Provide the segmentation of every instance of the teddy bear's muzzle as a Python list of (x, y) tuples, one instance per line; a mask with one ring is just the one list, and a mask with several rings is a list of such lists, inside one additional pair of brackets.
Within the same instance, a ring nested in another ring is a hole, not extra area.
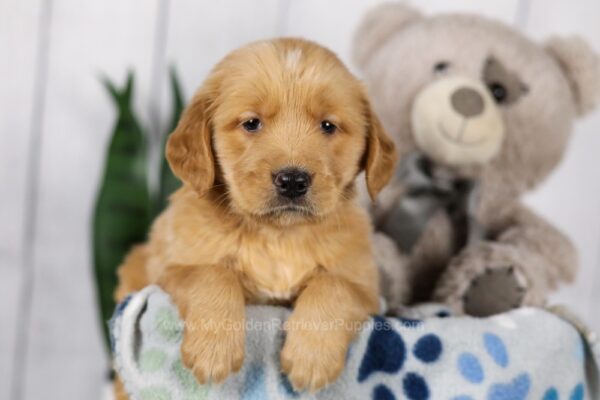
[(435, 161), (445, 164), (456, 166), (475, 164), (484, 164), (491, 160), (500, 150), (504, 136), (505, 127), (500, 110), (483, 84), (476, 80), (464, 77), (449, 77), (439, 79), (423, 88), (417, 95), (413, 104), (411, 120), (413, 133), (416, 142), (420, 149)]

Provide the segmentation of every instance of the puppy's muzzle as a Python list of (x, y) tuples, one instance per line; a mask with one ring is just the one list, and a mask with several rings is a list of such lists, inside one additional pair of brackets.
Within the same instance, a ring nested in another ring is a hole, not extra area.
[(311, 176), (306, 172), (296, 168), (285, 168), (273, 174), (273, 183), (278, 194), (289, 199), (295, 199), (304, 196), (308, 191), (311, 184)]

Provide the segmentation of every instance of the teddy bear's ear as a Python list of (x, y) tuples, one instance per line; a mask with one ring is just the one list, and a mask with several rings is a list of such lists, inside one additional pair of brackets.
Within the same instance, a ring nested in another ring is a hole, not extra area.
[(367, 13), (360, 24), (354, 35), (353, 60), (359, 68), (363, 68), (368, 60), (376, 51), (381, 46), (395, 33), (416, 20), (422, 18), (422, 15), (417, 11), (405, 5), (398, 3), (386, 3), (376, 7)]
[(600, 58), (593, 50), (586, 41), (579, 37), (573, 36), (563, 38), (557, 37), (551, 38), (546, 44), (546, 51), (556, 60), (563, 71), (570, 85), (576, 104), (576, 108), (580, 116), (592, 110), (597, 104), (600, 99)]

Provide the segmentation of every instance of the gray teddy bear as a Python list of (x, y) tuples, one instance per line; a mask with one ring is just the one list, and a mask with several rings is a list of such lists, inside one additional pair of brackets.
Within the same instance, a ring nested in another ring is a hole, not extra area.
[(354, 59), (363, 73), (377, 112), (399, 148), (401, 160), (396, 176), (370, 209), (376, 228), (374, 242), (382, 277), (382, 290), (392, 308), (416, 302), (441, 301), (456, 311), (482, 317), (523, 305), (543, 305), (549, 293), (561, 282), (572, 281), (577, 268), (576, 254), (570, 241), (552, 225), (526, 207), (521, 200), (523, 194), (537, 187), (559, 163), (568, 144), (575, 119), (593, 109), (600, 93), (600, 61), (589, 46), (578, 37), (554, 38), (543, 44), (534, 43), (508, 26), (479, 16), (452, 14), (427, 17), (400, 3), (381, 5), (368, 14), (357, 31), (354, 44)]

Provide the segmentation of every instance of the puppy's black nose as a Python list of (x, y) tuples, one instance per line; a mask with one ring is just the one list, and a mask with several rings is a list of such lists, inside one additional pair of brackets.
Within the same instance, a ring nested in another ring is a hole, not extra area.
[(294, 168), (285, 168), (273, 175), (273, 182), (278, 193), (283, 196), (292, 199), (305, 195), (310, 187), (311, 182), (311, 178), (309, 174), (301, 170)]

